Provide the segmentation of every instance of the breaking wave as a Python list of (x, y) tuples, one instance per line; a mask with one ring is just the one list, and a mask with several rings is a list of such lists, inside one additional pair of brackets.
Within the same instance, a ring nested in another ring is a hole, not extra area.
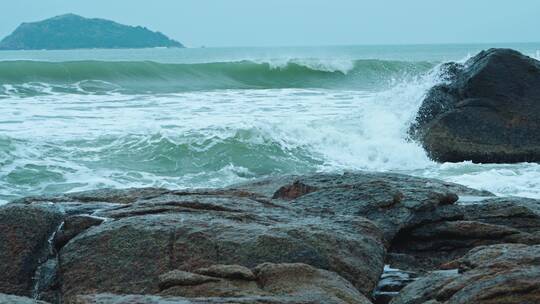
[(146, 61), (128, 62), (88, 61), (58, 62), (26, 61), (0, 61), (0, 95), (16, 95), (29, 96), (58, 93), (93, 94), (116, 92), (132, 94), (149, 93), (170, 93), (209, 90), (240, 89), (320, 88), (331, 89), (374, 90), (389, 86), (409, 77), (425, 73), (434, 67), (434, 63), (426, 62), (386, 61), (382, 60), (351, 60), (289, 59), (285, 60), (223, 62), (188, 64), (169, 64)]

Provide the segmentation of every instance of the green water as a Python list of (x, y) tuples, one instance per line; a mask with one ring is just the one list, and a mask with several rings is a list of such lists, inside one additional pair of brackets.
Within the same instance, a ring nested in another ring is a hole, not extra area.
[(448, 180), (506, 195), (540, 197), (540, 167), (536, 164), (484, 165), (467, 163), (439, 164), (432, 162), (418, 145), (407, 140), (406, 131), (428, 89), (439, 82), (438, 64), (451, 60), (463, 60), (482, 49), (495, 46), (515, 48), (531, 56), (539, 57), (540, 44), (498, 45), (347, 46), (339, 47), (98, 50), (0, 52), (0, 203), (21, 196), (109, 187), (118, 188), (152, 186), (175, 188), (198, 187), (220, 187), (233, 183), (271, 175), (323, 171), (366, 170), (399, 172)]

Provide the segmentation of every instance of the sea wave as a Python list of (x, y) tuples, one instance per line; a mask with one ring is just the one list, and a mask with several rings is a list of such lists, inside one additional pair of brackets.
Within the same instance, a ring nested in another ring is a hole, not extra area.
[(173, 188), (192, 187), (217, 187), (262, 176), (290, 173), (303, 173), (315, 170), (322, 162), (305, 147), (293, 143), (289, 146), (279, 138), (274, 138), (264, 130), (252, 128), (240, 130), (224, 129), (207, 132), (193, 132), (171, 136), (162, 133), (134, 135), (106, 136), (90, 139), (58, 141), (17, 140), (7, 137), (0, 138), (0, 144), (4, 146), (0, 151), (0, 201), (24, 195), (53, 192), (76, 191), (107, 187), (120, 188), (127, 185), (131, 187), (158, 186)]
[(208, 90), (239, 89), (319, 88), (334, 89), (372, 90), (383, 87), (388, 87), (409, 77), (417, 76), (430, 70), (436, 64), (428, 62), (417, 62), (374, 60), (332, 60), (310, 59), (288, 59), (278, 60), (223, 62), (188, 64), (169, 64), (146, 61), (128, 62), (86, 61), (58, 62), (28, 61), (0, 61), (0, 95), (6, 96), (15, 95), (26, 96), (45, 95), (55, 93), (94, 94), (117, 92), (134, 94), (147, 93), (169, 93)]
[[(222, 90), (180, 92), (173, 94), (122, 94), (125, 88), (111, 82), (79, 80), (75, 92), (58, 93), (46, 82), (28, 82), (18, 85), (29, 91), (42, 89), (44, 95), (31, 98), (13, 98), (16, 84), (3, 84), (4, 91), (12, 97), (0, 101), (0, 110), (4, 118), (0, 123), (0, 203), (20, 196), (111, 187), (116, 188), (154, 186), (173, 188), (200, 187), (219, 187), (264, 176), (284, 174), (301, 174), (320, 171), (340, 172), (350, 170), (389, 171), (444, 179), (491, 191), (497, 194), (540, 197), (538, 186), (540, 167), (529, 164), (504, 165), (458, 164), (435, 164), (418, 144), (407, 140), (407, 129), (417, 112), (427, 90), (445, 79), (443, 70), (435, 68), (381, 90), (340, 90), (295, 88)], [(339, 64), (329, 64), (319, 69), (289, 62), (285, 63), (245, 63), (261, 71), (285, 75), (295, 69), (336, 77), (351, 77), (373, 64), (380, 75), (384, 70), (380, 61), (364, 61), (352, 69), (337, 70)], [(134, 76), (120, 74), (115, 80)], [(337, 71), (320, 71), (332, 67)], [(393, 66), (397, 72), (405, 69)]]
[(412, 118), (426, 89), (440, 79), (436, 69), (413, 82), (404, 82), (380, 92), (307, 89), (235, 90), (204, 92), (191, 92), (158, 96), (154, 94), (105, 96), (69, 94), (20, 99), (12, 98), (0, 103), (0, 111), (5, 111), (6, 120), (0, 127), (9, 137), (4, 138), (9, 147), (1, 158), (5, 164), (0, 171), (0, 201), (33, 194), (72, 191), (109, 187), (163, 186), (170, 188), (195, 187), (218, 187), (263, 176), (358, 169), (381, 171), (419, 168), (431, 163), (421, 148), (416, 144), (405, 140), (407, 124)]

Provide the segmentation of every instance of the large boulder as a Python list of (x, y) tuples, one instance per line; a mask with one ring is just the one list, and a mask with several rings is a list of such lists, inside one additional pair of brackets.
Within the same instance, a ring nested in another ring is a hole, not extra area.
[(174, 270), (189, 272), (218, 265), (237, 265), (251, 268), (263, 263), (302, 263), (337, 273), (349, 281), (365, 295), (369, 295), (376, 285), (383, 268), (385, 251), (382, 235), (373, 222), (357, 217), (339, 216), (332, 219), (311, 215), (286, 205), (247, 195), (241, 192), (172, 192), (152, 198), (143, 198), (131, 204), (101, 211), (94, 215), (110, 219), (97, 226), (91, 227), (68, 242), (61, 250), (59, 255), (62, 292), (66, 298), (95, 291), (126, 294), (135, 293), (146, 293), (155, 294), (160, 292), (160, 276)]
[(443, 162), (452, 162), (469, 161), (484, 163), (536, 162), (540, 160), (540, 62), (509, 49), (491, 49), (480, 53), (462, 65), (453, 63), (443, 67), (447, 79), (445, 83), (436, 86), (429, 91), (410, 130), (412, 137), (421, 142), (431, 157), (435, 160)]
[(234, 189), (256, 193), (277, 202), (281, 201), (322, 217), (333, 217), (343, 215), (369, 218), (383, 231), (388, 248), (386, 262), (389, 266), (385, 272), (375, 293), (375, 303), (386, 303), (400, 291), (413, 278), (425, 272), (438, 269), (441, 265), (464, 255), (470, 250), (478, 246), (505, 243), (540, 244), (540, 201), (532, 199), (518, 198), (498, 198), (489, 193), (442, 181), (387, 173), (364, 173), (329, 174), (319, 174), (304, 176), (288, 176), (280, 178), (270, 178), (233, 186)]
[(40, 265), (46, 262), (49, 257), (52, 246), (51, 242), (52, 237), (62, 221), (62, 214), (58, 209), (51, 206), (36, 205), (28, 206), (16, 204), (1, 206), (0, 209), (0, 293), (12, 294), (23, 296), (31, 296), (36, 286), (34, 279)]
[(407, 286), (395, 300), (391, 304), (433, 303), (444, 304), (463, 304), (467, 303), (488, 304), (511, 304), (540, 303), (540, 246), (530, 246), (518, 244), (501, 244), (476, 248), (472, 250), (465, 256), (447, 265), (446, 268), (453, 268), (457, 270), (446, 272), (435, 272)]
[(460, 196), (467, 197), (488, 197), (494, 195), (488, 192), (476, 190), (456, 184), (433, 179), (421, 178), (399, 174), (387, 173), (356, 172), (340, 174), (318, 174), (302, 176), (290, 176), (262, 179), (255, 182), (236, 185), (232, 186), (233, 189), (256, 193), (274, 201), (281, 201), (291, 206), (302, 209), (306, 212), (327, 218), (332, 218), (340, 216), (352, 216), (366, 218), (374, 222), (383, 231), (387, 244), (391, 243), (399, 232), (422, 223), (438, 221), (442, 217), (444, 218), (454, 216), (436, 212), (439, 208), (450, 205), (454, 205), (458, 201)]

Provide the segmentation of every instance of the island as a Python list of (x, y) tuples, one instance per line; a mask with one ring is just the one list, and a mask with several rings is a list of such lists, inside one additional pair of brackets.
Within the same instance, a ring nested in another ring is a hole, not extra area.
[(30, 23), (23, 23), (11, 34), (0, 41), (0, 50), (43, 50), (90, 49), (103, 48), (107, 49), (132, 48), (148, 48), (159, 47), (180, 48), (184, 47), (181, 43), (171, 39), (162, 33), (152, 31), (144, 27), (123, 25), (109, 20), (94, 18), (86, 18), (73, 14), (65, 14), (41, 21)]

